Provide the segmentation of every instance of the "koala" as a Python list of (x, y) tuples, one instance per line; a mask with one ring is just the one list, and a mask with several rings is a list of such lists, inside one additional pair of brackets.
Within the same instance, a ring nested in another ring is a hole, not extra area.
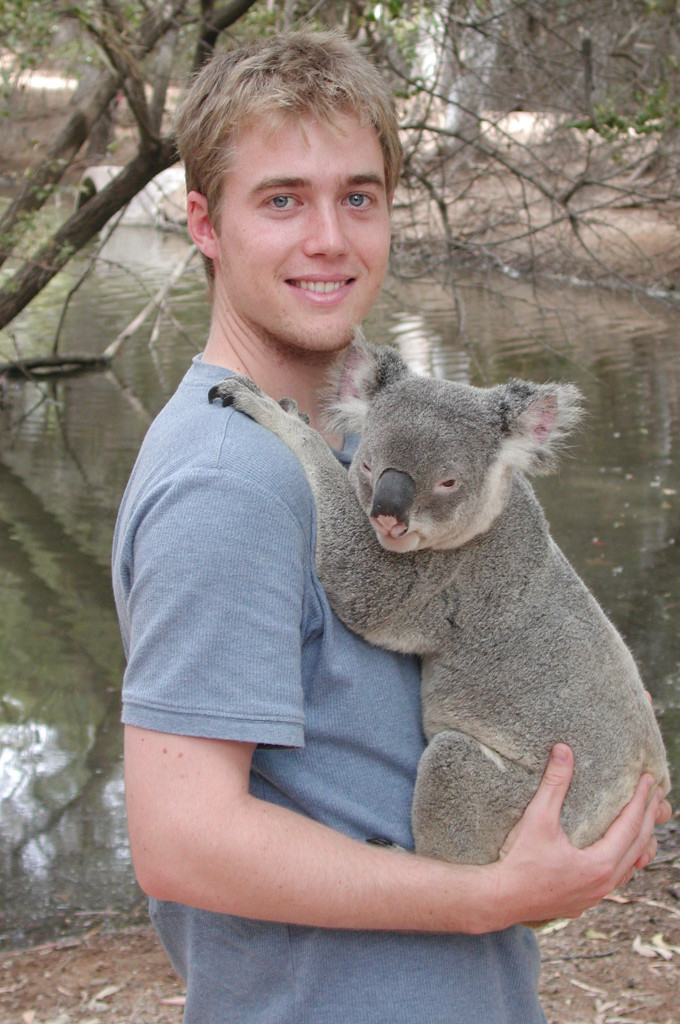
[(336, 429), (360, 433), (360, 443), (347, 473), (320, 436), (298, 416), (294, 401), (274, 402), (245, 377), (228, 377), (208, 395), (234, 406), (277, 434), (302, 462), (317, 508), (316, 568), (335, 613), (351, 629), (376, 645), (420, 656), (422, 667), (422, 719), (427, 745), (418, 766), (411, 825), (417, 853), (458, 863), (484, 864), (497, 860), (502, 844), (535, 793), (554, 742), (566, 742), (575, 754), (575, 774), (562, 810), (562, 824), (573, 845), (584, 848), (600, 837), (630, 798), (642, 772), (650, 772), (666, 793), (671, 787), (662, 739), (634, 661), (621, 637), (551, 537), (546, 519), (526, 475), (551, 472), (565, 439), (581, 417), (581, 395), (572, 384), (539, 384), (517, 380), (486, 389), (411, 373), (395, 349), (355, 344), (350, 349), (340, 376), (332, 416)]

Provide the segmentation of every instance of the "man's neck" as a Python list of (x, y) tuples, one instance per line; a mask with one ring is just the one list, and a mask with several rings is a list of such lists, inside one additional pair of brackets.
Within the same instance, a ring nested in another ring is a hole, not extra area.
[(225, 367), (250, 378), (269, 395), (277, 401), (285, 397), (293, 398), (297, 403), (300, 411), (308, 415), (312, 426), (319, 431), (331, 447), (342, 448), (343, 436), (326, 429), (323, 416), (323, 403), (330, 373), (345, 356), (345, 349), (332, 353), (319, 353), (266, 347), (262, 345), (232, 343), (212, 330), (202, 356), (206, 362)]

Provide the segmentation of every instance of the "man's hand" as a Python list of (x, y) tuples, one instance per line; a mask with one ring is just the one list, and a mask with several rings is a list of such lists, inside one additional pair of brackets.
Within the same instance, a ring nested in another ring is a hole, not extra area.
[(543, 920), (558, 917), (576, 917), (597, 903), (617, 886), (628, 882), (636, 869), (643, 868), (655, 857), (657, 843), (652, 828), (670, 819), (671, 809), (660, 789), (654, 790), (654, 779), (649, 775), (642, 776), (632, 798), (602, 838), (582, 851), (571, 845), (560, 824), (560, 811), (573, 775), (573, 754), (568, 746), (558, 743), (553, 750), (541, 784), (522, 818), (506, 839), (496, 866), (498, 873), (498, 899), (507, 909), (510, 921), (527, 920)]
[(651, 779), (642, 780), (633, 798), (602, 840), (585, 850), (573, 848), (560, 826), (560, 810), (571, 779), (574, 764), (569, 747), (557, 746), (535, 797), (506, 842), (499, 862), (486, 866), (457, 865), (361, 843), (303, 816), (249, 794), (249, 773), (254, 744), (164, 734), (127, 725), (125, 729), (127, 810), (133, 859), (141, 886), (150, 895), (210, 910), (260, 919), (324, 927), (439, 932), (489, 932), (522, 922), (577, 916), (650, 860), (655, 850), (653, 823), (667, 820), (670, 809), (657, 793), (648, 801)]

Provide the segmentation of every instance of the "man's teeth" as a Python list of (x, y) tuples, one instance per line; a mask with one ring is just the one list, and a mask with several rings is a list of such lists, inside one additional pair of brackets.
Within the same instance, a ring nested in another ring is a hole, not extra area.
[(341, 281), (330, 282), (312, 281), (300, 281), (296, 282), (296, 286), (302, 289), (318, 293), (330, 293), (338, 290), (345, 285), (346, 281)]

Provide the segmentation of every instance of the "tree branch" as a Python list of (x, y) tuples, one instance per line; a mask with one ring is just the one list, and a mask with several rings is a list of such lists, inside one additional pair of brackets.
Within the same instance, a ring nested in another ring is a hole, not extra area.
[(107, 57), (113, 68), (120, 77), (127, 100), (137, 123), (141, 138), (145, 140), (153, 140), (150, 116), (145, 94), (145, 83), (140, 64), (140, 55), (135, 40), (126, 43), (125, 23), (120, 11), (110, 0), (101, 0), (102, 8), (101, 24), (97, 25), (93, 20), (86, 27)]
[(191, 247), (170, 276), (147, 304), (131, 322), (114, 340), (104, 351), (103, 358), (110, 362), (114, 359), (125, 344), (152, 312), (160, 308), (168, 294), (184, 273), (197, 252), (196, 247)]
[[(29, 215), (42, 207), (87, 138), (94, 124), (103, 113), (122, 85), (122, 74), (106, 68), (92, 86), (87, 97), (79, 103), (42, 158), (28, 170), (18, 194), (0, 220), (0, 267), (6, 261), (22, 232), (22, 225)], [(139, 26), (135, 38), (135, 51), (141, 55), (148, 54), (168, 30), (175, 25), (188, 0), (165, 0), (154, 5)]]
[(245, 14), (258, 0), (230, 0), (217, 10), (214, 10), (214, 0), (202, 0), (201, 7), (202, 12), (201, 21), (201, 29), (194, 56), (194, 70), (200, 68), (209, 58), (213, 56), (216, 42), (220, 34)]
[(99, 78), (87, 101), (78, 105), (52, 143), (42, 160), (29, 170), (17, 195), (0, 220), (0, 267), (12, 252), (12, 246), (16, 241), (16, 229), (20, 221), (42, 206), (50, 192), (58, 182), (89, 134), (94, 124), (106, 109), (120, 87), (120, 76), (110, 71), (105, 71)]
[(16, 273), (0, 295), (0, 329), (6, 326), (65, 265), (74, 253), (88, 241), (157, 174), (178, 160), (174, 139), (165, 139), (143, 150), (100, 192), (73, 214), (38, 252), (35, 257)]

